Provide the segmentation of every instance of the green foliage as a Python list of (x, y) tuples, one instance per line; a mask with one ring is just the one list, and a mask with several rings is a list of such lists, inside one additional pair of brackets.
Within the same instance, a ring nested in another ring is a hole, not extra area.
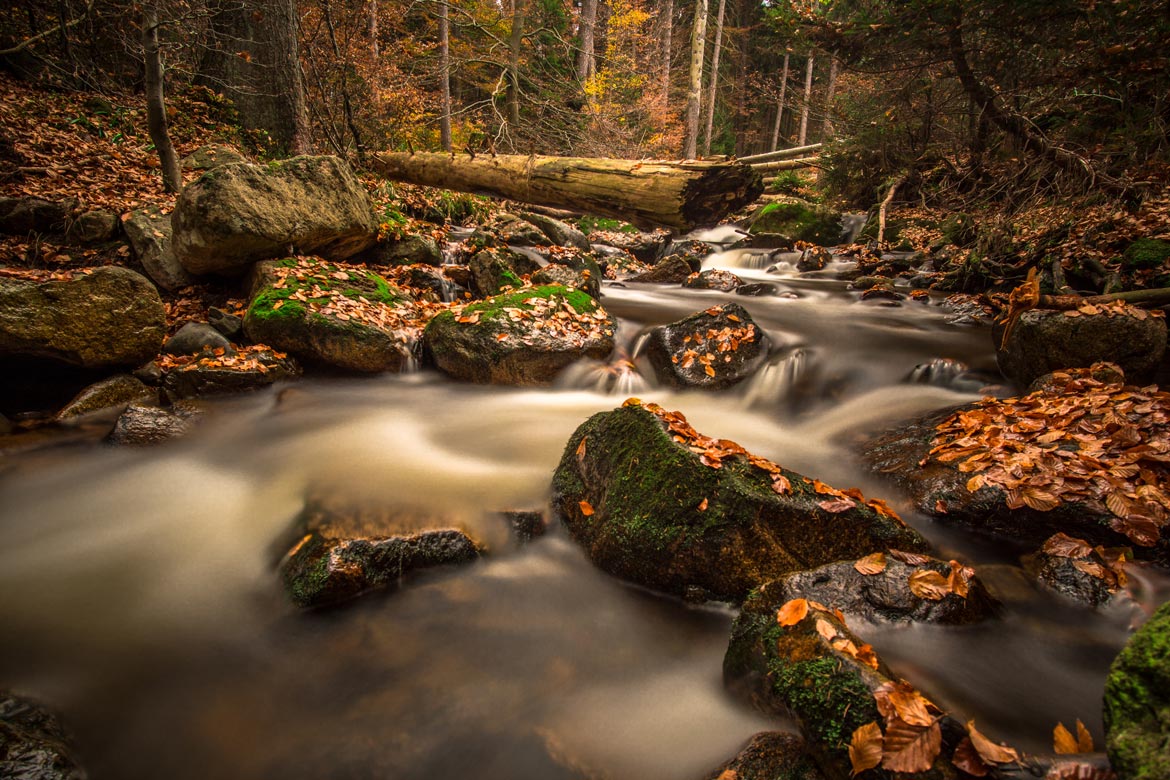
[(577, 227), (587, 235), (595, 232), (608, 231), (613, 231), (632, 234), (639, 232), (636, 227), (628, 223), (613, 218), (585, 215), (576, 220)]
[(1123, 265), (1130, 269), (1145, 269), (1158, 268), (1170, 261), (1170, 241), (1150, 238), (1142, 238), (1133, 242), (1125, 251), (1123, 255)]

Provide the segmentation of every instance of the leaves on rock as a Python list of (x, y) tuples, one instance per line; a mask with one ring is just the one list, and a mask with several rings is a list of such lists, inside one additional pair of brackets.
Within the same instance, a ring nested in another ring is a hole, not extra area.
[(952, 764), (963, 772), (976, 777), (984, 777), (990, 772), (989, 768), (982, 760), (972, 744), (970, 737), (964, 737), (956, 747), (952, 755)]
[(912, 573), (909, 578), (909, 587), (912, 593), (917, 597), (933, 601), (940, 601), (952, 592), (948, 579), (936, 571), (929, 569), (921, 569)]
[(777, 617), (777, 622), (782, 626), (792, 626), (802, 621), (809, 611), (809, 602), (805, 599), (799, 598), (788, 601), (778, 610)]
[(928, 771), (941, 751), (941, 729), (937, 721), (925, 727), (911, 725), (899, 719), (894, 719), (886, 727), (883, 749), (882, 767), (891, 771), (911, 773)]
[(869, 576), (878, 574), (886, 569), (887, 563), (885, 554), (881, 552), (875, 552), (855, 562), (854, 567), (859, 573)]
[(578, 504), (580, 510), (583, 516), (588, 517), (592, 516), (595, 511), (591, 504), (585, 500), (581, 500)]
[(979, 756), (985, 763), (992, 764), (1018, 763), (1020, 759), (1018, 751), (1005, 745), (994, 743), (975, 728), (973, 719), (967, 722), (967, 729), (972, 743)]
[(936, 720), (936, 715), (941, 715), (942, 711), (907, 682), (903, 680), (885, 682), (875, 690), (874, 696), (879, 712), (887, 718), (896, 718), (912, 726), (927, 726)]
[(163, 371), (191, 371), (215, 369), (244, 372), (253, 371), (263, 374), (272, 370), (276, 363), (287, 359), (288, 355), (261, 344), (240, 347), (236, 348), (235, 354), (227, 354), (224, 348), (220, 347), (203, 354), (193, 355), (161, 355), (154, 361)]
[(1042, 551), (1054, 556), (1077, 559), (1087, 557), (1092, 550), (1092, 546), (1083, 540), (1068, 536), (1062, 532), (1058, 532), (1044, 542)]
[(870, 722), (859, 727), (853, 732), (848, 751), (852, 768), (851, 776), (855, 776), (861, 772), (878, 766), (881, 762), (883, 754), (883, 736), (878, 722)]

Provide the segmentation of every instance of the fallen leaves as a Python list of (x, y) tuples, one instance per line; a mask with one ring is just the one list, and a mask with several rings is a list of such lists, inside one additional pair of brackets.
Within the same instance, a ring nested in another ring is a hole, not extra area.
[(941, 600), (951, 592), (946, 578), (936, 571), (928, 569), (922, 569), (912, 573), (909, 578), (909, 586), (912, 593), (920, 598), (935, 601)]
[(1077, 718), (1076, 725), (1077, 733), (1075, 737), (1062, 722), (1058, 722), (1053, 732), (1054, 753), (1062, 755), (1094, 752), (1094, 742), (1092, 736), (1081, 720)]
[(855, 562), (854, 565), (855, 570), (864, 575), (869, 576), (875, 575), (884, 571), (887, 566), (887, 562), (885, 554), (881, 552), (875, 552)]
[(870, 722), (860, 727), (853, 733), (849, 747), (849, 753), (852, 769), (851, 775), (855, 776), (861, 772), (876, 767), (881, 763), (883, 755), (883, 736), (879, 724), (875, 722)]
[(214, 369), (222, 369), (234, 371), (255, 371), (261, 373), (268, 373), (276, 362), (287, 359), (287, 354), (276, 351), (265, 345), (251, 345), (237, 348), (234, 354), (228, 354), (223, 347), (212, 350), (209, 354), (193, 355), (175, 355), (165, 354), (158, 357), (154, 362), (165, 371), (190, 371)]
[(587, 517), (591, 516), (596, 512), (589, 502), (585, 500), (581, 500), (578, 504), (580, 510), (583, 516)]
[(515, 300), (515, 304), (496, 307), (488, 303), (476, 302), (452, 308), (457, 323), (488, 326), (498, 330), (494, 336), (499, 343), (513, 338), (516, 344), (534, 346), (539, 338), (553, 338), (570, 346), (580, 347), (604, 337), (611, 337), (614, 332), (614, 324), (608, 314), (599, 307), (589, 311), (577, 311), (563, 294), (535, 295), (536, 288), (521, 288), (515, 292), (529, 296)]
[(981, 759), (986, 763), (991, 764), (1017, 763), (1020, 758), (1018, 751), (1011, 747), (993, 742), (975, 728), (974, 721), (970, 719), (967, 723), (967, 730), (973, 746)]

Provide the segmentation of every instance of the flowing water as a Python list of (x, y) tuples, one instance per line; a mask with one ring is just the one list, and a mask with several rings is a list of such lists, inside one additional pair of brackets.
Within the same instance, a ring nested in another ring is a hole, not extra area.
[[(689, 605), (623, 584), (597, 571), (558, 528), (528, 545), (515, 545), (491, 510), (542, 507), (563, 445), (580, 422), (634, 394), (684, 412), (699, 431), (730, 439), (797, 471), (898, 502), (898, 496), (861, 473), (849, 455), (857, 433), (914, 414), (973, 399), (995, 382), (987, 329), (956, 324), (941, 305), (860, 302), (833, 278), (768, 274), (747, 254), (731, 252), (708, 262), (778, 286), (781, 294), (760, 298), (660, 287), (606, 286), (604, 305), (622, 319), (619, 337), (628, 362), (577, 366), (548, 390), (468, 387), (427, 372), (403, 376), (304, 381), (273, 391), (207, 403), (207, 421), (187, 439), (145, 450), (112, 449), (90, 441), (0, 459), (0, 683), (41, 699), (65, 715), (94, 778), (538, 778), (581, 777), (696, 778), (730, 756), (756, 731), (794, 727), (759, 716), (723, 693), (720, 666), (733, 613), (728, 607)], [(902, 674), (981, 729), (1029, 750), (1044, 751), (1055, 721), (1081, 718), (1100, 736), (1099, 704), (1105, 669), (1125, 638), (1129, 614), (1080, 610), (1038, 593), (1022, 580), (1009, 552), (908, 515), (947, 554), (983, 565), (1009, 609), (1003, 620), (970, 629), (856, 626)], [(412, 576), (402, 588), (330, 612), (300, 613), (286, 603), (273, 570), (280, 543), (308, 493), (324, 491), (428, 507), (461, 516), (491, 542), (492, 554), (474, 565)], [(664, 391), (641, 369), (636, 350), (643, 330), (729, 299), (744, 305), (774, 342), (772, 360), (753, 380), (722, 394)]]

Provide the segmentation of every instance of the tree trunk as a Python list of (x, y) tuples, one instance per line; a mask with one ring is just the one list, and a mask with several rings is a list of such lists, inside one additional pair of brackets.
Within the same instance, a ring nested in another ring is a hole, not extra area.
[(805, 84), (802, 105), (801, 119), (797, 146), (802, 146), (806, 144), (807, 138), (807, 132), (811, 101), (811, 95), (814, 65), (814, 56), (810, 50), (806, 64)]
[(708, 156), (710, 152), (713, 128), (713, 121), (718, 81), (719, 64), (722, 45), (723, 24), (726, 0), (720, 0), (717, 15), (715, 38), (708, 92), (703, 152), (704, 156)]
[(785, 53), (781, 81), (780, 94), (777, 103), (777, 112), (773, 131), (771, 148), (774, 152), (779, 149), (779, 140), (782, 120), (785, 103), (787, 86), (789, 74), (790, 54)]
[(826, 90), (824, 115), (822, 133), (822, 141), (828, 140), (833, 131), (832, 118), (832, 105), (835, 94), (836, 84), (838, 75), (839, 63), (835, 54), (830, 57), (830, 68)]
[(662, 102), (664, 107), (669, 106), (669, 98), (672, 52), (673, 0), (664, 0), (663, 8), (664, 20), (663, 25), (664, 29), (663, 34), (662, 52), (663, 62), (661, 81)]
[(576, 70), (578, 81), (584, 83), (594, 70), (594, 37), (598, 5), (599, 0), (584, 0), (580, 18), (579, 33), (579, 46), (577, 54)]
[(147, 0), (142, 9), (142, 38), (145, 67), (145, 90), (147, 109), (147, 122), (150, 138), (158, 153), (161, 165), (164, 188), (167, 192), (178, 193), (182, 186), (181, 170), (177, 155), (169, 134), (164, 97), (164, 72), (158, 40), (158, 12), (154, 0)]
[(450, 62), (449, 9), (446, 0), (439, 0), (439, 31), (441, 96), (440, 139), (441, 148), (445, 151), (450, 152), (452, 148), (450, 72)]
[(520, 82), (519, 71), (520, 51), (525, 20), (524, 13), (524, 0), (513, 0), (513, 9), (509, 48), (508, 77), (507, 104), (507, 120), (513, 129), (519, 127), (520, 115)]
[(472, 192), (485, 192), (509, 199), (619, 218), (644, 227), (666, 227), (684, 231), (717, 223), (725, 215), (755, 200), (763, 190), (760, 176), (749, 167), (737, 163), (688, 161), (684, 163), (514, 155), (476, 156), (435, 153), (382, 153), (372, 156), (372, 169), (391, 180)]
[(377, 0), (370, 0), (369, 7), (367, 25), (367, 33), (370, 40), (371, 49), (371, 53), (375, 60), (379, 57), (380, 52), (378, 38), (379, 31), (378, 16), (378, 4)]
[(686, 110), (684, 158), (693, 159), (697, 156), (697, 143), (701, 100), (706, 28), (708, 9), (707, 0), (696, 0), (695, 15), (693, 22), (688, 96)]
[(781, 160), (785, 160), (799, 157), (820, 151), (823, 146), (822, 142), (800, 147), (796, 147), (753, 155), (738, 158), (738, 162), (755, 165), (755, 164)]

